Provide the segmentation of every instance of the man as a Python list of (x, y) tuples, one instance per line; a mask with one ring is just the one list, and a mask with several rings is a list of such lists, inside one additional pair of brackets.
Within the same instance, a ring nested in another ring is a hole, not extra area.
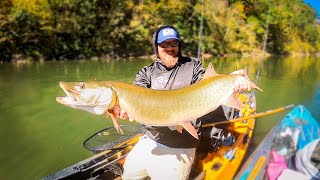
[[(152, 179), (188, 179), (195, 156), (196, 148), (199, 144), (199, 140), (195, 138), (186, 131), (178, 132), (176, 126), (162, 127), (144, 126), (146, 131), (128, 155), (125, 160), (123, 179), (142, 179), (149, 177)], [(178, 31), (172, 26), (163, 26), (155, 31), (153, 38), (154, 51), (157, 57), (156, 61), (140, 70), (137, 75), (134, 84), (143, 87), (161, 90), (166, 90), (182, 88), (201, 80), (205, 72), (203, 65), (199, 60), (181, 56), (181, 40)], [(249, 86), (248, 82), (238, 82), (237, 87), (240, 90), (248, 90)], [(192, 124), (198, 132), (201, 123), (194, 120)], [(126, 117), (126, 113), (123, 111), (117, 115), (121, 118)]]

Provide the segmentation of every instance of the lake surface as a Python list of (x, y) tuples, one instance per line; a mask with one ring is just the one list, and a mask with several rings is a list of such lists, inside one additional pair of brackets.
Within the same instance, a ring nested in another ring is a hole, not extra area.
[[(0, 179), (38, 179), (93, 155), (82, 146), (83, 141), (96, 132), (106, 127), (112, 126), (111, 120), (82, 111), (73, 109), (62, 105), (56, 102), (55, 98), (64, 94), (58, 84), (61, 81), (111, 80), (132, 83), (137, 72), (144, 66), (150, 64), (152, 60), (132, 59), (128, 60), (106, 61), (76, 61), (52, 62), (25, 64), (21, 63), (16, 64), (6, 63), (0, 64), (0, 110), (1, 114), (0, 121)], [(246, 67), (251, 80), (255, 80), (260, 64), (262, 64), (261, 74), (259, 78), (258, 84), (264, 92), (257, 92), (257, 111), (261, 112), (291, 104), (304, 104), (319, 121), (320, 117), (320, 59), (314, 58), (280, 58), (266, 59), (261, 62), (259, 58), (229, 58), (227, 59), (210, 59), (203, 62), (206, 67), (211, 61), (218, 73), (229, 73), (235, 70)], [(259, 143), (266, 134), (288, 111), (257, 119), (252, 149)]]

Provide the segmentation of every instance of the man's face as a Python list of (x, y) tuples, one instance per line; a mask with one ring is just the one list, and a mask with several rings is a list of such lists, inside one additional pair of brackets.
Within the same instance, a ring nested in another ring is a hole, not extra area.
[(179, 49), (179, 41), (175, 39), (169, 39), (162, 42), (163, 43), (158, 44), (158, 50), (159, 56), (162, 61), (166, 67), (171, 68), (175, 66), (178, 61)]

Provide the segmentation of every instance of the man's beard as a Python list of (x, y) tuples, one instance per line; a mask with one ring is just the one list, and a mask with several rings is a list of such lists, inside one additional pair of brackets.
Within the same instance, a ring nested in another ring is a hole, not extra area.
[(167, 55), (166, 54), (165, 59), (166, 60), (162, 61), (165, 65), (167, 68), (171, 68), (175, 66), (176, 65), (178, 61), (178, 57), (173, 57), (169, 55)]

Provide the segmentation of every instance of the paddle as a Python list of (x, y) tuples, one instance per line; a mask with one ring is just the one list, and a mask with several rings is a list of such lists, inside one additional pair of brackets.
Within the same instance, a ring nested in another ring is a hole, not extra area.
[(214, 123), (206, 124), (202, 125), (202, 127), (206, 127), (215, 126), (215, 125), (229, 123), (241, 121), (249, 119), (257, 118), (265, 116), (276, 113), (289, 109), (294, 107), (294, 104), (292, 104), (282, 107), (280, 107), (276, 109), (270, 110), (264, 112), (258, 113), (254, 115), (243, 117), (238, 118), (227, 121), (223, 121)]

